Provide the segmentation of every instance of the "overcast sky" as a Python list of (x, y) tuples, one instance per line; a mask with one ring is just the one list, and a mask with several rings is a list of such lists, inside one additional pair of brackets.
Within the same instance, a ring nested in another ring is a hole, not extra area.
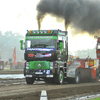
[[(18, 32), (22, 34), (23, 35), (27, 34), (26, 33), (26, 30), (34, 30), (38, 29), (36, 17), (37, 13), (36, 8), (36, 6), (39, 1), (40, 0), (0, 0), (0, 31), (4, 32), (3, 33), (7, 31)], [(73, 29), (70, 27), (68, 28), (69, 40), (69, 50), (74, 51), (74, 50), (91, 49), (95, 47), (96, 46), (96, 42), (94, 40), (92, 36), (91, 38), (88, 34), (80, 35), (82, 34), (75, 35), (71, 34), (79, 31)], [(43, 20), (42, 24), (41, 29), (58, 29), (65, 30), (64, 24), (62, 20), (62, 23), (57, 22), (56, 18), (54, 17), (49, 16), (51, 15), (47, 15)]]

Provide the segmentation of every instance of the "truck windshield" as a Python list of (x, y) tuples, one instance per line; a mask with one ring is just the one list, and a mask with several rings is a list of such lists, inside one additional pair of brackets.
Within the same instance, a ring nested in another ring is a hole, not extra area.
[(55, 39), (34, 39), (30, 40), (26, 40), (25, 45), (26, 48), (56, 48), (57, 46), (57, 40)]

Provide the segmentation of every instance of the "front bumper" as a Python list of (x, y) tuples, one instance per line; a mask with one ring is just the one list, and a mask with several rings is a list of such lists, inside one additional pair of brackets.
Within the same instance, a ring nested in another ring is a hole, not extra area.
[(45, 70), (41, 69), (43, 70), (30, 69), (26, 69), (25, 72), (24, 76), (25, 75), (27, 77), (41, 78), (53, 78), (54, 77), (53, 72), (53, 70)]

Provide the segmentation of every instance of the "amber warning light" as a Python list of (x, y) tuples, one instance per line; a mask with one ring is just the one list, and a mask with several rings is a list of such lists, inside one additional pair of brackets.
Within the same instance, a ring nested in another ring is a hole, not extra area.
[(48, 33), (50, 33), (50, 30), (48, 30)]
[(39, 34), (37, 35), (41, 35), (44, 34), (42, 35), (47, 34), (52, 34), (53, 30), (52, 31), (50, 30), (32, 30), (28, 31), (27, 29), (28, 34), (29, 34), (33, 35), (31, 34), (35, 35)]
[(30, 33), (32, 33), (32, 30), (30, 30)]

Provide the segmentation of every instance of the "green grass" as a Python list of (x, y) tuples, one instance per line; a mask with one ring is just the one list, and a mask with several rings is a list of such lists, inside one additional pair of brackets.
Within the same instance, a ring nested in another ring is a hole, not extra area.
[(89, 100), (100, 100), (100, 97), (97, 98), (91, 99)]

